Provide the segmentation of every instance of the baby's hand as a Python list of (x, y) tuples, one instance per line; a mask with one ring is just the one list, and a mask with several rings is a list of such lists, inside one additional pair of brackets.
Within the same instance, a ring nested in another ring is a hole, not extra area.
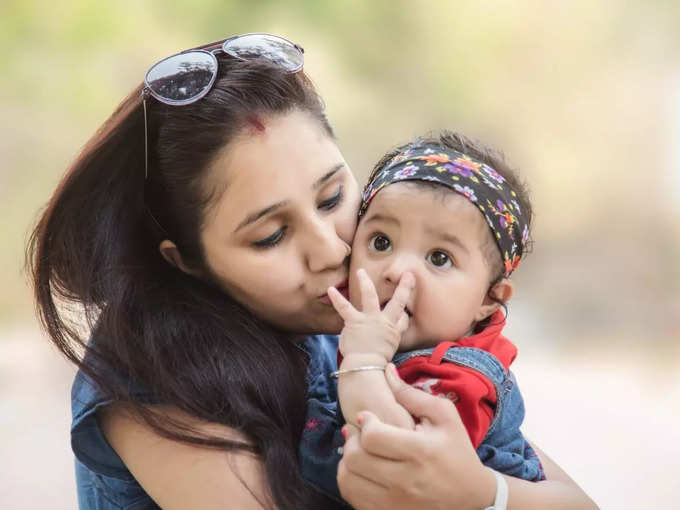
[(408, 327), (409, 321), (405, 308), (415, 285), (415, 279), (411, 273), (404, 273), (392, 297), (382, 311), (374, 284), (363, 269), (358, 269), (357, 274), (360, 288), (361, 306), (362, 310), (358, 310), (333, 287), (328, 289), (328, 295), (335, 309), (343, 319), (345, 324), (340, 337), (339, 350), (344, 357), (354, 354), (368, 354), (377, 355), (387, 363), (392, 359), (399, 345), (401, 337)]

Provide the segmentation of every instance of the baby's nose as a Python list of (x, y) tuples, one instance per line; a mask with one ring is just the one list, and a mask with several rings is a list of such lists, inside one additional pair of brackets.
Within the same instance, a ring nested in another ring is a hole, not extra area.
[(390, 283), (394, 285), (398, 284), (402, 276), (406, 271), (411, 272), (416, 279), (419, 272), (419, 259), (413, 255), (407, 254), (397, 256), (393, 256), (385, 268), (383, 274), (383, 278)]

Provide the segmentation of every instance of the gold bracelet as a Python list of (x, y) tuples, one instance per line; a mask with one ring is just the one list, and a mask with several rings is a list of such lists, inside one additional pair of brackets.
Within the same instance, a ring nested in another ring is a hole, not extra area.
[(348, 373), (372, 370), (379, 370), (383, 371), (385, 368), (385, 366), (371, 365), (367, 365), (365, 366), (361, 366), (353, 368), (347, 369), (338, 370), (330, 373), (330, 378), (337, 378), (341, 375)]

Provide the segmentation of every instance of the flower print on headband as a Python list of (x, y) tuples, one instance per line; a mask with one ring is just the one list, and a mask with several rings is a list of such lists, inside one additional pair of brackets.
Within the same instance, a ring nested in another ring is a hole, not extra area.
[(466, 154), (440, 146), (425, 146), (416, 148), (411, 147), (394, 156), (383, 168), (379, 170), (365, 188), (359, 216), (364, 214), (370, 202), (380, 189), (392, 183), (406, 180), (435, 182), (448, 187), (457, 193), (465, 197), (481, 211), (489, 225), (504, 262), (504, 276), (508, 277), (518, 266), (525, 251), (529, 235), (529, 227), (516, 199), (516, 194), (504, 177), (489, 165), (475, 160)]

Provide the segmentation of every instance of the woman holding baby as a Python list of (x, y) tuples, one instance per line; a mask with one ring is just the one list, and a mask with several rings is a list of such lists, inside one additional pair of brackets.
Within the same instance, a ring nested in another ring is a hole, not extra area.
[[(305, 481), (297, 451), (311, 397), (330, 400), (334, 390), (327, 374), (336, 368), (337, 336), (343, 325), (326, 292), (332, 286), (346, 295), (350, 249), (357, 224), (360, 190), (335, 141), (321, 101), (303, 70), (302, 48), (276, 36), (254, 34), (235, 37), (167, 58), (151, 68), (143, 85), (132, 92), (92, 138), (57, 187), (31, 238), (28, 252), (40, 317), (54, 344), (80, 368), (73, 387), (72, 447), (75, 453), (80, 508), (341, 508), (344, 504)], [(337, 476), (341, 494), (354, 508), (484, 508), (493, 504), (498, 489), (495, 477), (478, 459), (453, 404), (391, 381), (397, 400), (422, 424), (415, 430), (398, 430), (368, 415), (359, 433), (348, 438)], [(595, 508), (590, 500), (549, 457), (538, 451), (548, 480), (534, 483), (507, 478), (510, 508)], [(74, 311), (84, 312), (88, 328), (74, 318)], [(392, 446), (403, 444), (403, 456)]]

